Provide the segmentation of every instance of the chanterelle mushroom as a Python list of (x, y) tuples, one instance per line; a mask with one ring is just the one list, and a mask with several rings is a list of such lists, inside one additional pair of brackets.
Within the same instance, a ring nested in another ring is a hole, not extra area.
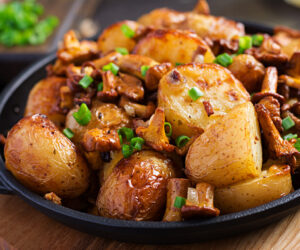
[(203, 183), (198, 183), (195, 188), (188, 188), (188, 193), (186, 203), (181, 209), (181, 213), (183, 218), (186, 219), (197, 217), (209, 217), (218, 216), (220, 213), (219, 209), (215, 208), (214, 205), (214, 188), (215, 187), (210, 184), (202, 182)]
[(127, 97), (123, 96), (122, 96), (119, 103), (119, 106), (123, 108), (129, 116), (134, 117), (136, 116), (140, 118), (147, 119), (155, 112), (155, 104), (152, 102), (151, 101), (147, 103), (147, 105), (131, 102)]
[(136, 130), (136, 134), (144, 139), (147, 145), (158, 151), (165, 151), (170, 152), (174, 150), (176, 146), (169, 144), (169, 140), (167, 136), (166, 137), (165, 127), (164, 122), (165, 124), (165, 117), (164, 110), (161, 108), (156, 108), (155, 112), (151, 118), (150, 117), (149, 126), (147, 127), (138, 127)]
[(283, 140), (280, 134), (276, 128), (271, 118), (271, 116), (269, 110), (262, 104), (256, 104), (255, 106), (258, 117), (259, 122), (263, 131), (264, 136), (268, 144), (268, 148), (271, 158), (276, 159), (281, 159), (285, 161), (293, 167), (295, 167), (296, 163), (296, 160), (295, 155), (298, 155), (299, 153), (288, 140)]
[(266, 73), (263, 81), (262, 86), (261, 92), (257, 93), (253, 95), (252, 100), (254, 102), (258, 102), (259, 100), (259, 103), (264, 105), (265, 109), (266, 107), (270, 113), (272, 119), (278, 131), (282, 132), (283, 130), (282, 125), (282, 121), (280, 115), (280, 105), (279, 101), (282, 102), (284, 101), (284, 97), (277, 93), (277, 86), (278, 78), (277, 69), (274, 67), (269, 67), (266, 69)]
[(167, 200), (165, 213), (163, 219), (163, 221), (180, 221), (182, 220), (181, 213), (181, 209), (174, 206), (174, 203), (177, 196), (185, 198), (187, 197), (188, 188), (191, 186), (190, 180), (189, 179), (179, 178), (172, 178), (168, 180), (167, 187)]
[(121, 149), (120, 139), (116, 130), (112, 130), (108, 128), (101, 129), (97, 128), (93, 128), (95, 129), (88, 130), (84, 135), (82, 142), (84, 149), (88, 152), (98, 151), (101, 152), (107, 152), (113, 150), (117, 150)]

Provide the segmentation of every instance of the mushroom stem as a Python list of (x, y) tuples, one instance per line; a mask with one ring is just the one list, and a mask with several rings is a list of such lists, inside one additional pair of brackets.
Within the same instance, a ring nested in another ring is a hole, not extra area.
[(277, 68), (275, 67), (268, 67), (266, 70), (266, 72), (262, 85), (261, 93), (276, 93), (277, 91), (277, 85), (278, 77)]
[(219, 209), (215, 208), (213, 202), (214, 204), (214, 186), (210, 184), (202, 182), (196, 185), (196, 188), (188, 188), (188, 195), (186, 203), (181, 209), (181, 213), (183, 218), (186, 219), (197, 217), (209, 217), (218, 216), (220, 213)]
[(264, 134), (266, 140), (268, 144), (268, 147), (270, 155), (273, 159), (283, 158), (283, 160), (287, 161), (290, 165), (295, 166), (295, 155), (299, 153), (298, 152), (288, 141), (282, 139), (281, 135), (280, 134), (276, 128), (271, 118), (271, 116), (269, 110), (262, 104), (256, 104), (255, 106), (259, 121)]
[(174, 207), (174, 203), (177, 196), (179, 196), (185, 198), (187, 197), (187, 193), (188, 189), (191, 185), (190, 180), (182, 178), (172, 178), (168, 180), (167, 189), (167, 200), (165, 213), (163, 219), (163, 221), (180, 221), (182, 220), (180, 207), (178, 208)]

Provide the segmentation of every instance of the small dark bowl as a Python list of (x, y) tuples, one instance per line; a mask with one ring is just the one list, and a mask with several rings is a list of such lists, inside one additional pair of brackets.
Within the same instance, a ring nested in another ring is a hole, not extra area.
[[(44, 199), (40, 196), (30, 191), (18, 182), (5, 167), (2, 146), (1, 150), (0, 167), (0, 178), (3, 185), (0, 189), (0, 193), (16, 194), (35, 207), (50, 217), (78, 230), (92, 234), (117, 240), (148, 244), (183, 243), (189, 243), (212, 239), (216, 239), (249, 231), (266, 225), (282, 218), (297, 209), (300, 205), (300, 189), (288, 195), (272, 202), (247, 210), (241, 212), (224, 215), (214, 218), (180, 222), (140, 222), (111, 219), (80, 212), (61, 206), (56, 205)], [(55, 60), (54, 54), (40, 61), (29, 68), (4, 90), (0, 97), (0, 133), (6, 134), (9, 129), (22, 117), (28, 94), (34, 84), (46, 75), (45, 66)], [(271, 33), (272, 30), (263, 26), (251, 24), (246, 24), (248, 33), (261, 32)]]

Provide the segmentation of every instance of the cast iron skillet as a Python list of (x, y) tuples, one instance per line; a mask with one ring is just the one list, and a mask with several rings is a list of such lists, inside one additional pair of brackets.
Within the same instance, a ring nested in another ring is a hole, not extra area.
[[(78, 230), (104, 237), (111, 238), (116, 240), (150, 244), (161, 243), (186, 243), (195, 242), (203, 240), (215, 239), (249, 231), (261, 227), (278, 220), (295, 210), (300, 206), (300, 189), (282, 198), (255, 208), (240, 212), (220, 216), (215, 218), (181, 222), (139, 222), (111, 219), (80, 212), (61, 206), (55, 204), (30, 191), (20, 184), (5, 168), (2, 145), (1, 152), (0, 162), (0, 177), (2, 184), (0, 189), (0, 193), (11, 194), (16, 194), (48, 216)], [(33, 65), (24, 72), (4, 90), (0, 97), (0, 133), (6, 133), (22, 116), (28, 94), (35, 83), (46, 75), (45, 66), (55, 60), (55, 53)], [(260, 32), (267, 33), (272, 33), (272, 29), (259, 25), (247, 23), (246, 28), (248, 33)]]

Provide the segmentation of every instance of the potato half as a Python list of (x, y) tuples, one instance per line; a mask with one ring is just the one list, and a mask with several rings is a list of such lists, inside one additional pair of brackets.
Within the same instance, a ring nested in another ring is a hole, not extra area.
[(215, 190), (215, 205), (220, 209), (222, 213), (229, 213), (236, 212), (255, 207), (266, 203), (282, 197), (288, 194), (293, 190), (291, 176), (290, 171), (290, 167), (286, 165), (280, 166), (273, 165), (267, 170), (262, 171), (261, 175), (257, 178), (245, 181), (240, 182), (236, 184), (223, 188), (219, 188)]
[(22, 119), (9, 131), (4, 151), (7, 169), (23, 184), (32, 190), (41, 194), (52, 192), (63, 198), (73, 198), (79, 196), (88, 188), (89, 176), (89, 171), (85, 161), (78, 151), (73, 143), (59, 131), (55, 125), (44, 115), (33, 115)]
[(186, 159), (186, 175), (195, 182), (206, 182), (218, 187), (226, 186), (247, 179), (258, 177), (261, 171), (262, 163), (262, 151), (260, 131), (254, 106), (250, 101), (235, 107), (232, 111), (212, 125), (199, 137), (195, 141), (190, 147)]
[(65, 115), (59, 112), (58, 111), (59, 104), (58, 100), (60, 99), (60, 87), (66, 84), (66, 79), (61, 77), (52, 76), (44, 79), (40, 81), (34, 86), (30, 92), (27, 102), (25, 110), (24, 116), (30, 116), (36, 114), (43, 114), (47, 116), (50, 120), (60, 127), (64, 126), (65, 119)]
[(146, 37), (139, 41), (135, 48), (134, 47), (133, 53), (138, 54), (152, 58), (159, 62), (170, 62), (175, 65), (177, 63), (188, 63), (192, 62), (209, 63), (213, 62), (214, 58), (215, 58), (212, 52), (205, 42), (194, 33), (188, 31), (172, 30), (155, 30), (147, 35)]
[[(164, 109), (166, 120), (172, 124), (174, 138), (181, 135), (192, 136), (203, 132), (208, 125), (216, 122), (216, 120), (225, 115), (234, 107), (242, 103), (249, 101), (250, 97), (248, 93), (240, 82), (234, 77), (230, 71), (221, 66), (214, 64), (199, 64), (195, 63), (180, 66), (175, 68), (167, 74), (160, 80), (158, 92), (158, 105)], [(192, 87), (197, 87), (204, 95), (195, 101), (192, 100), (188, 92)], [(209, 102), (212, 107), (214, 114), (209, 116), (206, 111), (203, 101)]]
[(168, 179), (175, 177), (175, 170), (172, 161), (160, 153), (148, 150), (135, 152), (130, 158), (120, 160), (105, 181), (100, 190), (97, 200), (97, 207), (101, 216), (120, 219), (141, 221), (144, 220), (156, 220), (161, 219), (166, 201), (166, 187)]
[(137, 30), (141, 25), (133, 21), (125, 20), (115, 23), (104, 30), (99, 37), (97, 42), (98, 44), (98, 48), (102, 53), (106, 53), (114, 50), (117, 48), (125, 48), (129, 51), (132, 51), (136, 43), (134, 39), (126, 37), (122, 31), (122, 28), (121, 30), (122, 25), (126, 25), (136, 32)]

